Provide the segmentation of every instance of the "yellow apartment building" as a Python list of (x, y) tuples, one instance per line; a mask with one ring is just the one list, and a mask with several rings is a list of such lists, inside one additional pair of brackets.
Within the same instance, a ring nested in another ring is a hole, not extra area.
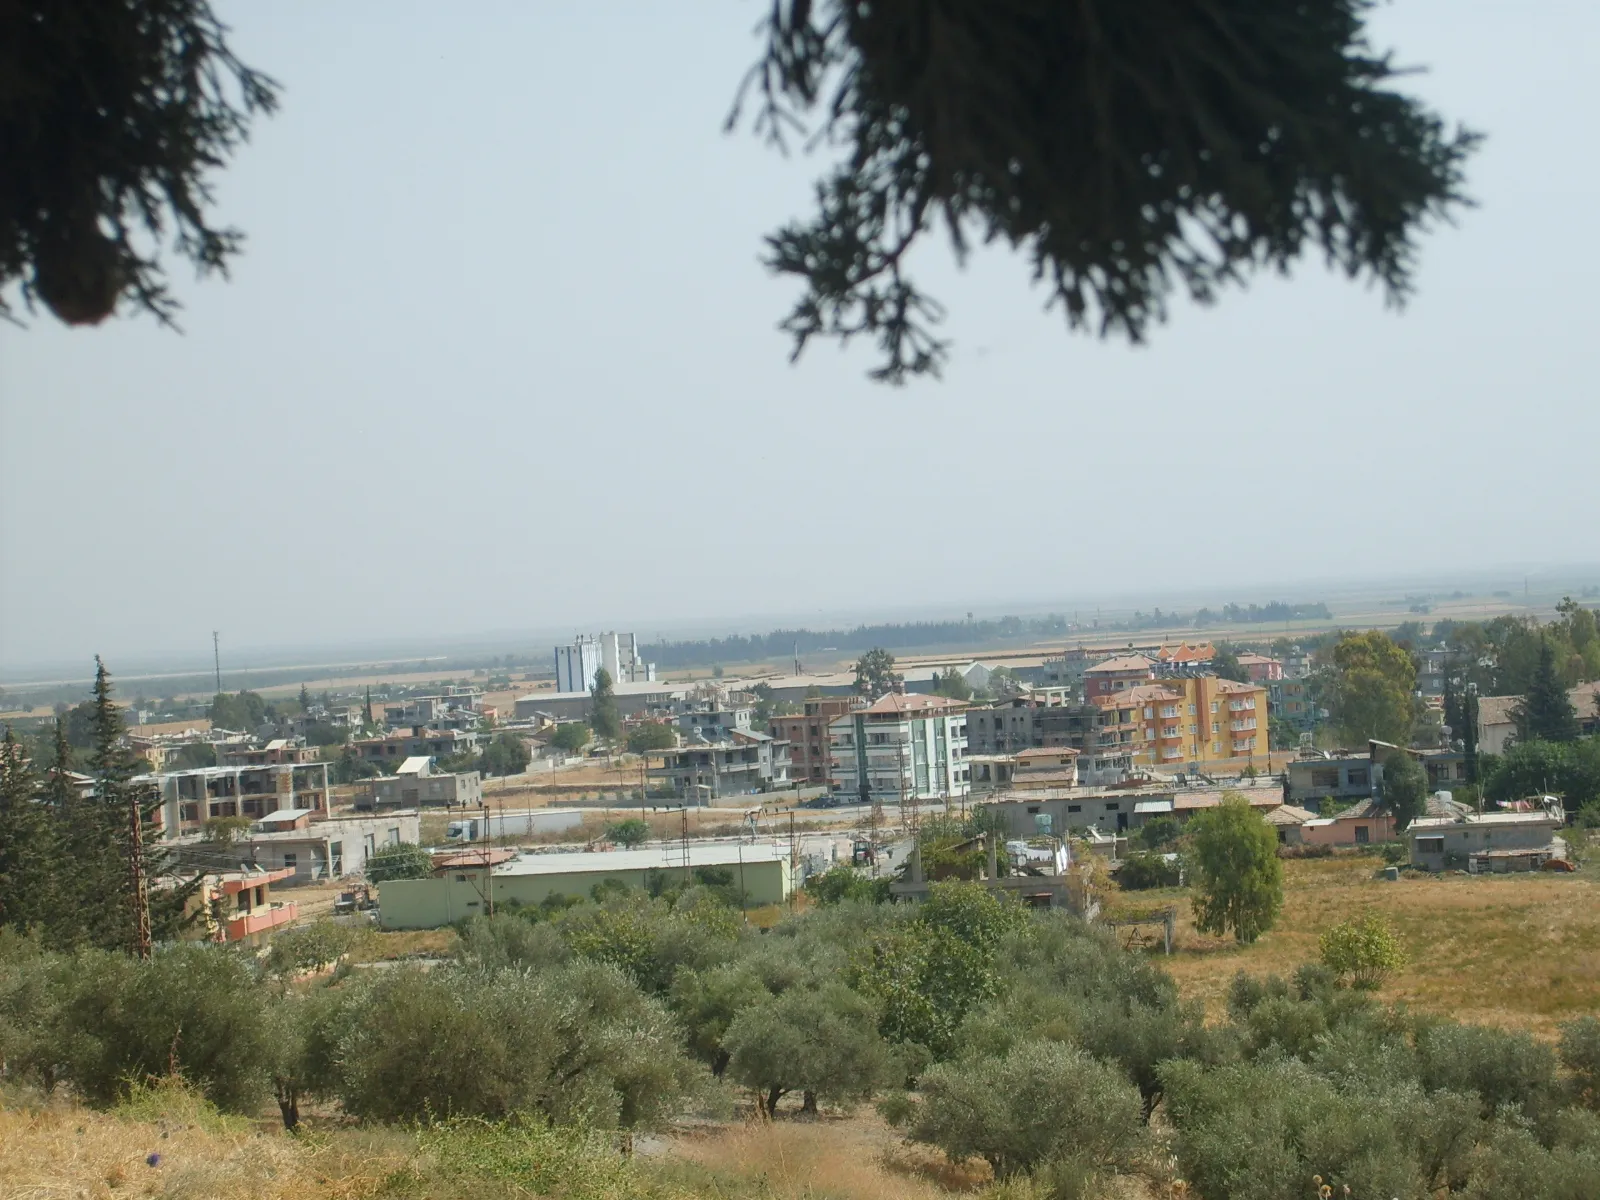
[(1264, 771), (1268, 766), (1267, 690), (1260, 686), (1209, 676), (1174, 678), (1127, 689), (1099, 702), (1105, 713), (1099, 731), (1099, 745), (1127, 749), (1134, 763), (1169, 770), (1223, 766), (1239, 770), (1250, 764)]

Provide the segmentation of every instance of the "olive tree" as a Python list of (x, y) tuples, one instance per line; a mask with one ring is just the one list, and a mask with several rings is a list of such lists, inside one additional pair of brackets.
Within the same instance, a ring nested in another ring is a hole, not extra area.
[(910, 1102), (904, 1115), (910, 1139), (938, 1146), (954, 1161), (977, 1156), (987, 1161), (998, 1178), (1024, 1172), (1052, 1160), (1069, 1160), (1091, 1167), (1110, 1167), (1123, 1160), (1141, 1138), (1141, 1095), (1119, 1069), (1063, 1042), (1034, 1040), (1016, 1044), (1002, 1057), (972, 1056), (931, 1066), (919, 1081), (921, 1099)]
[(757, 1091), (762, 1109), (770, 1117), (783, 1097), (796, 1090), (803, 1094), (803, 1110), (814, 1113), (820, 1100), (844, 1102), (867, 1098), (891, 1078), (893, 1062), (889, 1048), (877, 1031), (877, 1014), (870, 1001), (837, 982), (818, 989), (794, 988), (738, 1011), (722, 1040), (729, 1057), (728, 1071), (732, 1078)]

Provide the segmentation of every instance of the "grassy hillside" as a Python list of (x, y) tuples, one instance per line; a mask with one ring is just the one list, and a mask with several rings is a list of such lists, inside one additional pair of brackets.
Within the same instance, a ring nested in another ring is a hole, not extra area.
[(1457, 874), (1430, 876), (1404, 874), (1397, 884), (1374, 879), (1380, 860), (1370, 857), (1286, 861), (1286, 903), (1277, 928), (1249, 947), (1195, 931), (1187, 891), (1176, 889), (1117, 894), (1112, 906), (1123, 911), (1178, 905), (1178, 950), (1164, 963), (1186, 996), (1202, 997), (1217, 1016), (1235, 972), (1290, 974), (1301, 963), (1317, 961), (1319, 935), (1331, 924), (1370, 909), (1385, 915), (1402, 937), (1411, 962), (1387, 981), (1379, 997), (1471, 1022), (1521, 1028), (1552, 1037), (1557, 1023), (1600, 1010), (1600, 873), (1592, 866), (1575, 875), (1548, 873), (1475, 877)]

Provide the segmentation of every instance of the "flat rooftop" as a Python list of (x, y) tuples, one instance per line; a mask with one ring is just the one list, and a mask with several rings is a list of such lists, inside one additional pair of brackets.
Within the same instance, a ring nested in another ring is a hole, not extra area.
[[(494, 870), (495, 876), (527, 876), (639, 871), (654, 869), (683, 869), (681, 844), (669, 843), (645, 849), (592, 852), (567, 852), (525, 855)], [(690, 868), (733, 866), (781, 861), (786, 853), (768, 843), (691, 843), (689, 847), (689, 864)]]

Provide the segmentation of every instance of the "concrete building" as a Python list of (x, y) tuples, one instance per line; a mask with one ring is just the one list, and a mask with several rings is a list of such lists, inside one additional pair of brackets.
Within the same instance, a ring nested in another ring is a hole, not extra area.
[(721, 796), (758, 793), (788, 786), (788, 746), (776, 742), (768, 734), (747, 730), (734, 730), (723, 740), (692, 743), (661, 752), (662, 766), (648, 768), (648, 778), (666, 784), (676, 796), (695, 803), (706, 803)]
[(678, 716), (679, 734), (685, 739), (714, 741), (730, 737), (736, 732), (748, 733), (753, 731), (753, 709), (747, 706), (731, 705), (719, 699), (697, 703)]
[(209, 819), (259, 818), (275, 811), (288, 810), (325, 813), (329, 806), (329, 763), (311, 762), (252, 766), (225, 766), (197, 768), (140, 777), (140, 781), (154, 785), (161, 795), (160, 825), (163, 837), (170, 839), (201, 832)]
[(318, 748), (308, 746), (303, 738), (274, 738), (259, 746), (247, 743), (219, 743), (215, 750), (218, 767), (261, 766), (310, 763), (318, 759)]
[[(675, 711), (685, 700), (690, 690), (687, 685), (672, 685), (654, 682), (616, 684), (614, 691), (619, 715), (625, 718)], [(514, 703), (514, 718), (519, 721), (532, 719), (540, 713), (559, 721), (587, 719), (593, 706), (590, 690), (574, 691), (536, 691), (517, 698)]]
[(355, 740), (350, 744), (355, 754), (365, 761), (398, 765), (406, 759), (417, 757), (443, 758), (462, 753), (476, 753), (479, 747), (479, 735), (474, 729), (431, 729), (419, 726), (403, 732), (393, 732), (379, 737)]
[(1427, 870), (1463, 869), (1476, 873), (1497, 873), (1538, 869), (1546, 860), (1564, 856), (1565, 848), (1555, 833), (1563, 825), (1559, 800), (1550, 797), (1552, 808), (1531, 812), (1501, 812), (1465, 815), (1453, 818), (1420, 818), (1408, 827), (1412, 865)]
[(1135, 765), (1147, 765), (1166, 770), (1230, 768), (1242, 772), (1247, 765), (1265, 767), (1269, 761), (1266, 690), (1258, 685), (1241, 683), (1210, 675), (1172, 677), (1126, 689), (1099, 693), (1096, 703), (1105, 711), (1097, 743), (1126, 750)]
[(271, 896), (271, 885), (288, 880), (295, 872), (287, 869), (270, 870), (246, 868), (238, 871), (207, 872), (202, 878), (185, 910), (195, 916), (194, 927), (205, 940), (221, 943), (255, 945), (262, 941), (274, 930), (293, 923), (300, 916), (297, 902), (274, 900)]
[(1105, 659), (1087, 668), (1084, 673), (1085, 696), (1091, 703), (1108, 703), (1117, 693), (1153, 682), (1155, 678), (1155, 661), (1142, 654), (1128, 654)]
[(894, 803), (959, 798), (970, 793), (970, 773), (967, 761), (967, 705), (944, 697), (889, 693), (867, 707), (837, 717), (828, 725), (833, 791), (847, 799), (868, 793), (875, 800)]
[(1343, 804), (1369, 799), (1373, 795), (1375, 775), (1370, 754), (1337, 753), (1321, 753), (1292, 760), (1287, 766), (1288, 785), (1287, 800), (1291, 804), (1319, 811), (1323, 801), (1330, 800)]
[(768, 733), (777, 743), (788, 743), (790, 757), (789, 774), (791, 782), (797, 785), (812, 785), (831, 786), (832, 776), (828, 729), (830, 721), (867, 705), (866, 698), (858, 695), (810, 698), (802, 702), (805, 710), (800, 714), (777, 716), (769, 720)]
[(1372, 844), (1393, 840), (1396, 833), (1394, 819), (1388, 814), (1380, 809), (1376, 800), (1368, 799), (1330, 817), (1320, 817), (1301, 823), (1301, 841), (1309, 845), (1350, 846)]
[(654, 848), (622, 851), (528, 854), (491, 868), (467, 864), (438, 878), (384, 882), (379, 886), (381, 923), (385, 929), (437, 928), (486, 911), (491, 900), (496, 908), (513, 904), (533, 906), (552, 896), (587, 897), (597, 884), (613, 881), (643, 891), (655, 877), (674, 883), (694, 880), (706, 872), (729, 880), (751, 906), (782, 904), (794, 891), (788, 849), (768, 843), (690, 842), (686, 851), (681, 843), (669, 842)]
[(1277, 808), (1267, 811), (1264, 815), (1268, 823), (1274, 827), (1280, 845), (1301, 845), (1303, 827), (1307, 822), (1316, 819), (1316, 814), (1306, 809), (1290, 805), (1282, 805)]
[(607, 632), (594, 637), (579, 635), (571, 645), (554, 647), (557, 692), (586, 692), (592, 689), (596, 674), (602, 667), (610, 675), (613, 684), (654, 682), (656, 678), (656, 664), (644, 662), (639, 654), (636, 635)]
[(443, 729), (475, 729), (483, 718), (483, 692), (476, 688), (450, 686), (437, 695), (412, 696), (384, 706), (384, 721), (390, 730), (401, 730), (418, 727), (433, 727)]
[(369, 815), (334, 816), (315, 821), (304, 811), (285, 811), (266, 815), (250, 832), (235, 841), (234, 846), (256, 865), (272, 871), (293, 870), (282, 880), (287, 885), (312, 883), (362, 873), (371, 854), (383, 846), (420, 841), (420, 820), (415, 810)]
[(1250, 682), (1267, 685), (1284, 679), (1284, 668), (1280, 661), (1272, 657), (1252, 652), (1244, 652), (1237, 655), (1238, 662), (1248, 675)]
[[(1480, 697), (1478, 709), (1477, 749), (1480, 753), (1503, 754), (1517, 733), (1515, 713), (1522, 700), (1521, 696)], [(1587, 736), (1600, 732), (1600, 680), (1577, 685), (1568, 690), (1568, 699), (1577, 717), (1581, 733)]]
[(1303, 678), (1291, 678), (1286, 676), (1268, 684), (1268, 715), (1281, 719), (1299, 733), (1311, 732), (1317, 726), (1319, 714), (1311, 698), (1308, 682)]
[(392, 776), (383, 776), (370, 780), (355, 802), (356, 810), (392, 807), (399, 808), (414, 808), (430, 806), (475, 807), (482, 805), (482, 784), (479, 772), (443, 773), (434, 771), (432, 758), (418, 756), (406, 759)]

